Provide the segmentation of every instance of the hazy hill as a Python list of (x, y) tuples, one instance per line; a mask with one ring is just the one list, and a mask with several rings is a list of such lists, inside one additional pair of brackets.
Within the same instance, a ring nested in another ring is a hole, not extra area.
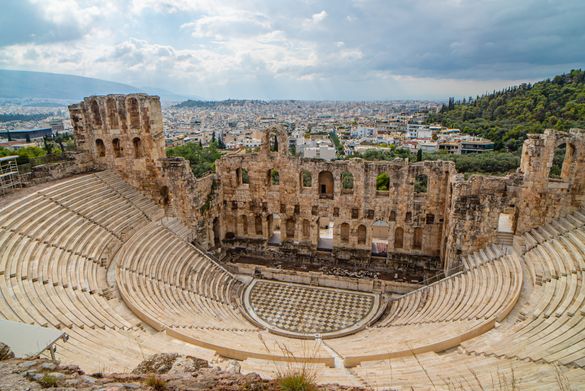
[(479, 135), (494, 140), (497, 149), (506, 148), (513, 150), (519, 149), (527, 133), (538, 133), (547, 128), (566, 130), (573, 127), (585, 128), (585, 72), (581, 70), (572, 70), (571, 72), (532, 84), (523, 84), (474, 98), (470, 97), (461, 101), (456, 102), (451, 97), (448, 105), (444, 106), (439, 114), (430, 117), (430, 122), (438, 122), (450, 127), (458, 128), (467, 133)]
[(104, 95), (116, 93), (137, 93), (141, 92), (160, 96), (161, 100), (172, 101), (181, 101), (188, 98), (165, 90), (153, 88), (138, 88), (130, 85), (98, 79), (64, 74), (58, 74), (39, 72), (4, 70), (0, 70), (0, 98), (23, 98), (79, 100), (91, 95)]

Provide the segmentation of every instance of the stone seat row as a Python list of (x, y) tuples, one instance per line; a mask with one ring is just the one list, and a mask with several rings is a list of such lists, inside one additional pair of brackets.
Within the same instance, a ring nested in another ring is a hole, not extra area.
[(585, 363), (585, 305), (585, 272), (581, 266), (584, 260), (585, 238), (585, 227), (577, 228), (560, 233), (557, 237), (548, 239), (525, 253), (524, 260), (531, 279), (526, 304), (521, 308), (517, 323), (501, 327), (491, 332), (479, 341), (467, 341), (463, 346), (469, 351), (478, 354), (492, 354), (499, 357), (511, 357), (583, 367)]
[(106, 267), (91, 259), (36, 240), (31, 239), (21, 234), (0, 229), (0, 243), (3, 247), (3, 252), (0, 259), (0, 275), (6, 275), (11, 278), (26, 279), (36, 282), (59, 284), (66, 288), (70, 287), (75, 290), (92, 293), (101, 293), (101, 289), (106, 285)]
[(519, 296), (522, 283), (522, 269), (519, 259), (514, 255), (504, 255), (491, 262), (483, 263), (464, 273), (460, 273), (440, 281), (430, 286), (422, 288), (410, 293), (391, 303), (389, 316), (379, 323), (378, 327), (471, 319), (489, 319), (496, 318), (499, 322), (505, 317), (515, 304), (514, 298)]
[(463, 257), (462, 258), (463, 265), (466, 270), (470, 270), (483, 264), (494, 260), (505, 254), (501, 247), (495, 244), (489, 246), (479, 250), (473, 254)]
[(98, 178), (106, 185), (121, 196), (129, 201), (137, 208), (144, 213), (144, 214), (149, 220), (153, 221), (161, 219), (164, 215), (164, 210), (159, 207), (149, 198), (142, 193), (137, 191), (120, 177), (118, 174), (110, 170), (106, 170), (93, 174)]
[(222, 355), (238, 359), (255, 358), (285, 361), (301, 359), (333, 365), (333, 357), (315, 341), (305, 341), (277, 336), (260, 330), (245, 319), (235, 301), (241, 294), (242, 284), (194, 247), (177, 236), (158, 222), (150, 224), (139, 231), (123, 245), (116, 257), (117, 267), (116, 278), (122, 299), (137, 316), (152, 327), (185, 342), (215, 350)]
[(226, 304), (232, 304), (232, 296), (240, 296), (241, 285), (225, 271), (196, 250), (192, 245), (182, 240), (161, 224), (154, 223), (142, 230), (127, 242), (120, 250), (118, 268), (124, 271), (131, 271), (161, 283), (192, 292), (203, 297)]
[(0, 317), (25, 323), (58, 328), (68, 333), (71, 337), (68, 342), (59, 342), (57, 357), (65, 362), (81, 364), (96, 371), (109, 367), (117, 370), (133, 368), (149, 354), (162, 351), (180, 351), (208, 359), (212, 359), (213, 351), (198, 348), (158, 332), (145, 325), (118, 299), (106, 280), (107, 267), (112, 256), (135, 228), (146, 225), (150, 218), (159, 218), (163, 213), (155, 204), (123, 182), (116, 174), (105, 172), (81, 176), (31, 194), (0, 210)]
[(579, 210), (572, 213), (529, 231), (524, 234), (524, 242), (525, 252), (548, 240), (570, 231), (583, 227), (585, 224), (585, 211)]
[(570, 385), (576, 386), (585, 382), (585, 370), (573, 368), (558, 367), (550, 364), (501, 358), (470, 355), (457, 351), (453, 351), (439, 354), (431, 352), (385, 360), (364, 363), (349, 370), (372, 388), (379, 389), (454, 390), (534, 390), (571, 389)]
[(585, 234), (582, 229), (577, 229), (564, 232), (555, 238), (544, 241), (539, 245), (529, 250), (525, 253), (524, 257), (529, 274), (534, 282), (538, 284), (572, 273), (585, 270)]

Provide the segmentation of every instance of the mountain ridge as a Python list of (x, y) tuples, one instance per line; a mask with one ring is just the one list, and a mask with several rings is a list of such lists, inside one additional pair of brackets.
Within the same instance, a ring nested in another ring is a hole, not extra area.
[(163, 101), (182, 101), (191, 98), (162, 89), (152, 87), (137, 87), (127, 84), (95, 78), (66, 74), (28, 71), (0, 69), (0, 98), (6, 98), (19, 99), (26, 98), (49, 99), (58, 99), (76, 101), (80, 100), (87, 96), (96, 95), (139, 93), (144, 93), (160, 96)]

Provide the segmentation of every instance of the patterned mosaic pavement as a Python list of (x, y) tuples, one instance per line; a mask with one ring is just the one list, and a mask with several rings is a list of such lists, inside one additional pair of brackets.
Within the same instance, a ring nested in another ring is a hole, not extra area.
[(378, 301), (376, 296), (371, 294), (343, 290), (261, 280), (255, 280), (246, 293), (247, 307), (253, 318), (272, 329), (297, 334), (313, 335), (317, 334), (328, 334), (338, 332), (358, 326), (372, 316), (377, 309)]

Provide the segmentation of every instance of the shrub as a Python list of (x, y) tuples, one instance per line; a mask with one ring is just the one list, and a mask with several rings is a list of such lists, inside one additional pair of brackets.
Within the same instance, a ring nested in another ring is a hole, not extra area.
[(164, 391), (167, 389), (166, 385), (166, 381), (162, 380), (153, 374), (147, 377), (145, 381), (145, 384), (153, 389), (153, 390), (158, 391)]
[(283, 391), (317, 391), (318, 388), (315, 382), (315, 376), (307, 370), (301, 370), (296, 372), (290, 372), (284, 375), (279, 376), (277, 380), (280, 388)]
[(42, 388), (53, 388), (58, 386), (58, 382), (56, 377), (46, 374), (38, 381)]

